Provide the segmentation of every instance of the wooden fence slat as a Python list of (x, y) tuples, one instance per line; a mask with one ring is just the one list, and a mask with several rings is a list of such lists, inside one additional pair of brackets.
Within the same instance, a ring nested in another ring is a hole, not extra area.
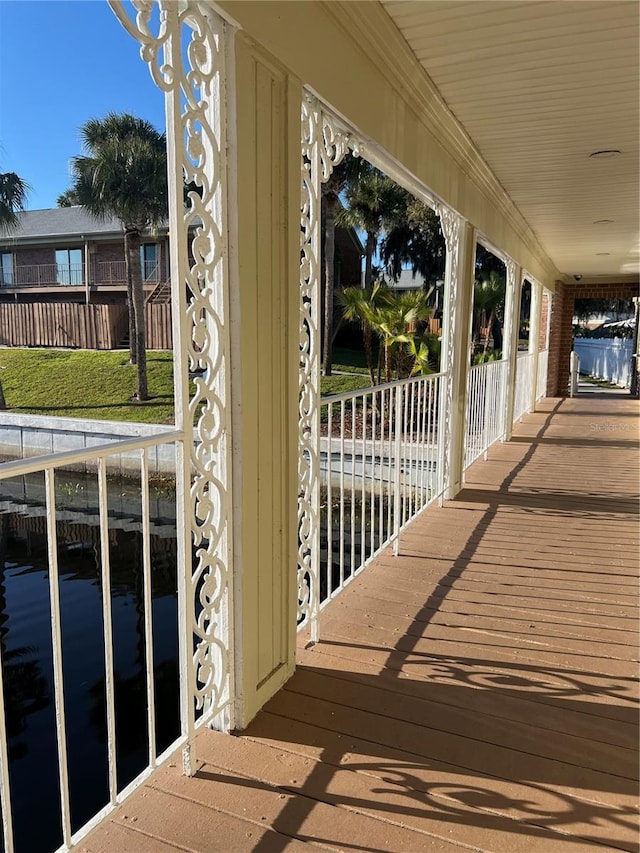
[[(20, 347), (36, 346), (55, 347), (77, 347), (91, 349), (116, 349), (125, 334), (128, 324), (127, 306), (110, 304), (92, 304), (61, 302), (35, 302), (31, 303), (0, 303), (0, 345)], [(147, 347), (151, 349), (170, 350), (172, 346), (171, 315), (171, 305), (162, 303), (148, 303), (145, 307), (145, 316), (147, 328)]]

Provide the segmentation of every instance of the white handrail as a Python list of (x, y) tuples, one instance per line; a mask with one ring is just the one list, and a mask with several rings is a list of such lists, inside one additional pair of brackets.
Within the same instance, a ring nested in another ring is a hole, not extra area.
[(548, 350), (540, 350), (538, 354), (537, 387), (536, 390), (536, 400), (540, 400), (546, 396), (548, 372)]
[(504, 396), (504, 389), (508, 373), (508, 363), (505, 359), (472, 366), (468, 371), (465, 425), (464, 471), (481, 456), (486, 455), (489, 447), (504, 435), (504, 414), (501, 407)]
[(185, 434), (179, 430), (168, 430), (151, 436), (119, 440), (109, 443), (81, 449), (37, 456), (8, 462), (0, 463), (0, 480), (7, 479), (37, 472), (55, 469), (66, 469), (70, 466), (121, 454), (139, 449), (183, 440)]
[[(321, 494), (320, 532), (320, 563), (311, 570), (310, 584), (316, 585), (321, 609), (337, 595), (386, 545), (393, 544), (397, 553), (401, 532), (423, 509), (440, 496), (442, 478), (438, 469), (440, 387), (444, 379), (444, 374), (431, 374), (325, 397), (320, 400), (321, 435), (318, 453)], [(303, 620), (300, 628), (312, 620)]]
[[(62, 850), (68, 850), (123, 799), (125, 795), (147, 778), (152, 769), (184, 742), (181, 734), (158, 757), (155, 733), (155, 681), (153, 651), (152, 618), (149, 471), (148, 449), (158, 446), (184, 442), (184, 432), (169, 428), (154, 435), (118, 440), (93, 447), (0, 463), (0, 482), (36, 473), (44, 474), (44, 517), (46, 521), (47, 551), (53, 675), (53, 692), (59, 788), (59, 801)], [(102, 603), (103, 640), (109, 793), (108, 801), (90, 822), (72, 834), (72, 809), (67, 750), (70, 735), (65, 710), (65, 663), (62, 643), (64, 614), (61, 609), (57, 534), (56, 473), (82, 463), (94, 463), (93, 476), (97, 481), (98, 517), (100, 527), (99, 572)], [(106, 475), (110, 458), (136, 451), (140, 454), (142, 561), (142, 591), (145, 651), (148, 745), (147, 766), (123, 789), (118, 789), (117, 755), (119, 734), (115, 726), (116, 715), (114, 633), (112, 621), (112, 604), (109, 531), (110, 527), (109, 499), (110, 483)], [(12, 797), (1, 659), (0, 662), (0, 788), (3, 822), (4, 849), (10, 853), (14, 848), (11, 807)], [(184, 566), (180, 570), (190, 572), (190, 567)]]
[(531, 402), (531, 390), (533, 379), (535, 353), (524, 352), (519, 354), (517, 358), (514, 400), (513, 423), (521, 419), (523, 415), (530, 410)]

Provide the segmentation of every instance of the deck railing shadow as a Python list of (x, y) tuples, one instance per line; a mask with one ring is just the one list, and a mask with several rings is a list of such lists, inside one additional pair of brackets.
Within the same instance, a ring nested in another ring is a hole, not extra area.
[[(303, 665), (288, 685), (243, 734), (242, 739), (267, 748), (277, 747), (282, 771), (270, 769), (269, 783), (236, 773), (222, 761), (216, 769), (207, 763), (198, 777), (238, 785), (248, 797), (255, 787), (292, 794), (270, 826), (286, 838), (305, 838), (305, 823), (320, 801), (452, 841), (459, 841), (458, 826), (483, 849), (500, 835), (507, 848), (509, 835), (562, 843), (563, 839), (604, 845), (609, 849), (634, 850), (637, 827), (635, 764), (637, 752), (636, 714), (629, 698), (634, 679), (599, 677), (597, 686), (585, 678), (586, 673), (516, 664), (505, 669), (474, 658), (452, 658), (412, 655), (414, 671), (422, 664), (435, 675), (394, 679), (390, 668), (383, 679), (354, 666), (354, 672)], [(581, 740), (569, 731), (579, 721), (594, 732), (601, 721), (615, 743), (590, 738), (588, 754), (580, 753)], [(306, 758), (307, 775), (300, 775), (300, 763), (293, 779), (287, 763), (287, 754)], [(272, 838), (256, 843), (255, 851), (287, 849)], [(312, 841), (346, 847), (343, 836), (318, 838), (314, 833)], [(617, 704), (599, 704), (591, 700), (598, 694), (611, 696)], [(502, 715), (488, 716), (487, 701), (502, 709)], [(346, 773), (362, 774), (363, 785), (350, 783)], [(319, 650), (330, 654), (335, 641), (321, 641)], [(529, 701), (532, 721), (523, 721), (523, 706)], [(399, 664), (403, 651), (390, 663)], [(361, 648), (371, 654), (372, 645)]]
[[(568, 495), (553, 492), (532, 495), (509, 490), (545, 440), (545, 433), (563, 403), (556, 403), (521, 458), (496, 487), (497, 491), (464, 489), (450, 506), (473, 502), (481, 516), (429, 597), (413, 610), (412, 622), (391, 646), (378, 644), (374, 625), (369, 643), (340, 637), (340, 626), (330, 623), (319, 645), (303, 651), (297, 673), (242, 735), (250, 744), (277, 747), (282, 753), (310, 758), (305, 779), (277, 775), (271, 784), (231, 774), (231, 768), (219, 768), (226, 781), (247, 789), (276, 786), (297, 796), (286, 801), (273, 825), (283, 838), (304, 838), (304, 823), (320, 801), (405, 826), (446, 841), (475, 840), (481, 846), (498, 833), (503, 847), (510, 835), (547, 839), (555, 851), (567, 842), (573, 851), (579, 843), (604, 845), (609, 849), (636, 850), (637, 740), (636, 680), (632, 673), (608, 674), (594, 642), (592, 672), (573, 665), (570, 651), (562, 668), (544, 662), (545, 650), (540, 648), (526, 660), (504, 659), (509, 639), (487, 647), (469, 635), (466, 654), (436, 655), (419, 643), (458, 579), (463, 577), (504, 503), (533, 512), (548, 512)], [(617, 495), (612, 513), (590, 496), (570, 495), (575, 515), (606, 519), (638, 508), (628, 495)], [(369, 796), (358, 795), (343, 778), (345, 771), (354, 771), (369, 780)], [(372, 850), (376, 848), (313, 835), (314, 843), (337, 843), (342, 848)], [(253, 850), (263, 853), (287, 847), (272, 838), (258, 842)], [(220, 775), (207, 764), (202, 775), (214, 781)], [(445, 827), (464, 827), (448, 835)], [(423, 549), (415, 556), (429, 561)], [(402, 555), (412, 551), (401, 543)], [(358, 596), (358, 583), (349, 593)]]

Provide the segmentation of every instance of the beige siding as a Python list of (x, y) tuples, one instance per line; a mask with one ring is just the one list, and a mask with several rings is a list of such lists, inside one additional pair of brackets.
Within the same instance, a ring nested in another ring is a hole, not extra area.
[(298, 160), (298, 124), (292, 124), (290, 114), (299, 115), (298, 100), (290, 101), (288, 79), (267, 57), (240, 38), (237, 46), (238, 104), (238, 182), (240, 305), (242, 324), (242, 429), (241, 448), (242, 469), (243, 669), (244, 717), (246, 722), (291, 673), (294, 654), (295, 603), (293, 585), (295, 577), (295, 417), (297, 377), (293, 336), (297, 342), (297, 309), (295, 283), (292, 288), (299, 226), (299, 168), (293, 171), (292, 162)]

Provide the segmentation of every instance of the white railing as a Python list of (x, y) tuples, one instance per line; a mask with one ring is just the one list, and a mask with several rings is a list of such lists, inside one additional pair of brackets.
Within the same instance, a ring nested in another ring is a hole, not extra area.
[(464, 470), (485, 453), (491, 445), (504, 435), (504, 421), (503, 412), (504, 390), (507, 374), (508, 364), (506, 359), (472, 366), (468, 374), (465, 425)]
[[(182, 432), (167, 431), (154, 436), (112, 442), (94, 447), (0, 464), (0, 483), (31, 475), (42, 476), (38, 490), (43, 499), (38, 509), (30, 507), (29, 515), (42, 517), (46, 535), (48, 559), (48, 589), (53, 669), (53, 694), (59, 792), (52, 788), (51, 796), (57, 799), (61, 825), (60, 850), (68, 850), (180, 746), (187, 742), (196, 725), (195, 703), (190, 702), (190, 720), (181, 719), (185, 714), (181, 704), (180, 735), (159, 754), (156, 742), (156, 674), (154, 668), (154, 628), (152, 608), (152, 585), (149, 459), (159, 445), (181, 443)], [(73, 628), (61, 607), (59, 530), (63, 530), (73, 517), (67, 508), (69, 471), (86, 465), (98, 505), (91, 511), (99, 526), (96, 549), (99, 587), (101, 591), (102, 613), (104, 693), (103, 708), (106, 721), (108, 795), (100, 812), (84, 826), (73, 826), (74, 803), (81, 793), (70, 778), (68, 753), (70, 743), (76, 753), (82, 744), (73, 743), (74, 731), (68, 727), (64, 693), (69, 690), (68, 680), (74, 669), (74, 659), (67, 660), (63, 652), (62, 634)], [(108, 480), (107, 470), (120, 455), (139, 453), (140, 521), (142, 576), (142, 607), (147, 726), (146, 767), (133, 779), (120, 781), (118, 758), (119, 733), (116, 729), (116, 716), (128, 712), (122, 705), (126, 698), (118, 694), (114, 657), (110, 558), (110, 536), (122, 483)], [(7, 662), (0, 661), (0, 781), (5, 853), (12, 853), (14, 846), (12, 807), (16, 797), (29, 798), (29, 790), (11, 790), (18, 775), (10, 773), (10, 765), (3, 669)], [(192, 648), (187, 645), (188, 654), (179, 656), (180, 683), (184, 683), (188, 668), (193, 667)], [(177, 588), (191, 584), (191, 569), (184, 564), (177, 566)], [(0, 645), (0, 657), (7, 645)]]
[(538, 354), (537, 383), (536, 392), (536, 401), (546, 397), (547, 389), (548, 365), (548, 350), (541, 350)]
[(530, 410), (535, 353), (524, 352), (517, 355), (517, 357), (514, 398), (513, 421), (514, 423), (522, 418), (522, 416)]
[(324, 607), (387, 545), (398, 540), (399, 535), (409, 522), (442, 493), (442, 466), (439, 462), (441, 421), (439, 415), (443, 376), (439, 374), (419, 377), (321, 399), (321, 429), (319, 467), (321, 498), (320, 521), (320, 553), (318, 607)]

